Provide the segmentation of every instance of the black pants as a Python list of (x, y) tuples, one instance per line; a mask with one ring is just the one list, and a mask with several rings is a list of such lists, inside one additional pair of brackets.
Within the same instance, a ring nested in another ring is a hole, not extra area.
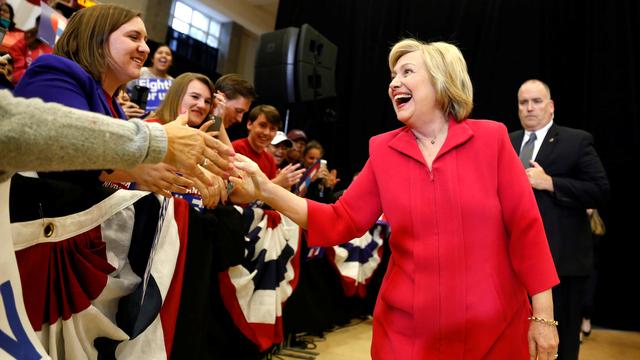
[(578, 360), (579, 346), (580, 346), (579, 335), (582, 317), (582, 310), (584, 302), (584, 295), (588, 277), (586, 276), (561, 276), (559, 285), (553, 288), (554, 315), (559, 324), (558, 329), (560, 345), (558, 353), (559, 355), (558, 360)]
[(585, 298), (583, 306), (582, 317), (586, 319), (591, 319), (593, 315), (594, 311), (595, 292), (598, 278), (598, 272), (594, 271), (591, 275), (587, 277), (585, 289)]

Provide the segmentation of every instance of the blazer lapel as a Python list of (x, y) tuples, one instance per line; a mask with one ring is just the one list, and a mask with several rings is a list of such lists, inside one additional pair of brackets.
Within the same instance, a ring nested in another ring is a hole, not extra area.
[(539, 163), (544, 163), (545, 160), (549, 159), (555, 147), (555, 145), (559, 140), (559, 133), (557, 128), (554, 123), (549, 129), (537, 154), (535, 161)]
[(96, 90), (99, 94), (98, 98), (101, 106), (105, 115), (110, 116), (115, 115), (115, 118), (119, 119), (124, 120), (128, 119), (123, 110), (116, 99), (115, 95), (111, 98), (112, 102), (111, 104), (116, 113), (117, 114), (111, 114), (111, 108), (107, 99), (105, 92), (101, 87), (100, 83), (96, 81)]
[(412, 158), (426, 166), (426, 164), (418, 146), (414, 135), (410, 128), (405, 126), (403, 130), (396, 135), (389, 143), (390, 147)]
[[(453, 149), (465, 143), (473, 137), (473, 132), (465, 121), (458, 123), (451, 117), (449, 121), (448, 134), (446, 139), (442, 147), (434, 160), (442, 156)], [(389, 146), (394, 149), (418, 161), (426, 166), (424, 158), (420, 150), (414, 135), (410, 128), (405, 126), (404, 130), (397, 134), (395, 138), (390, 141)]]
[(519, 155), (521, 148), (522, 142), (524, 135), (524, 130), (518, 130), (510, 139), (513, 147), (517, 154)]

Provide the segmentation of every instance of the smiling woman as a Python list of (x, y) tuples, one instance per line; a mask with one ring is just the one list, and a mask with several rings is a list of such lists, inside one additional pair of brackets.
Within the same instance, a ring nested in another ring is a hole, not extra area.
[(146, 77), (150, 78), (153, 77), (167, 79), (172, 79), (174, 78), (167, 73), (172, 64), (173, 56), (171, 49), (167, 45), (161, 44), (156, 50), (153, 55), (152, 62), (152, 66), (148, 68), (146, 67), (142, 68), (142, 77)]
[[(159, 122), (165, 124), (174, 121), (178, 115), (185, 113), (188, 117), (188, 125), (192, 127), (200, 127), (206, 124), (216, 104), (220, 106), (224, 106), (216, 96), (213, 82), (206, 75), (188, 72), (180, 75), (174, 81), (163, 101), (155, 112), (151, 113), (146, 120), (152, 122)], [(200, 186), (196, 195), (186, 197), (193, 204), (198, 202), (201, 195), (209, 198), (203, 202), (206, 207), (215, 207), (220, 200), (226, 201), (226, 186), (221, 177), (209, 174), (210, 180), (217, 186), (207, 187)], [(230, 142), (223, 126), (218, 129), (218, 138), (224, 143), (231, 147)], [(219, 117), (217, 121), (222, 122)]]
[(151, 114), (149, 118), (157, 119), (164, 123), (172, 121), (181, 113), (187, 112), (189, 118), (188, 122), (189, 126), (197, 127), (204, 123), (207, 119), (213, 107), (213, 96), (215, 92), (213, 83), (207, 76), (197, 73), (184, 73), (176, 78), (156, 112)]
[(205, 123), (213, 112), (217, 119), (221, 123), (215, 124), (214, 128), (218, 131), (217, 138), (225, 144), (231, 147), (231, 143), (222, 122), (221, 116), (229, 109), (229, 101), (220, 91), (216, 91), (215, 87), (211, 80), (205, 75), (198, 73), (184, 73), (176, 78), (161, 104), (156, 111), (150, 114), (147, 118), (153, 120), (163, 123), (173, 121), (179, 114), (188, 113), (188, 125), (192, 127), (199, 127)]
[[(125, 115), (113, 95), (117, 88), (140, 75), (140, 70), (149, 53), (149, 49), (146, 44), (146, 28), (138, 14), (124, 7), (113, 5), (98, 5), (78, 11), (72, 15), (61, 37), (56, 43), (53, 55), (41, 56), (33, 62), (16, 88), (14, 95), (27, 98), (37, 97), (47, 102), (54, 102), (75, 108), (104, 114), (115, 118), (126, 119)], [(40, 177), (51, 178), (83, 184), (99, 185), (101, 171), (84, 171), (80, 172), (42, 173)]]
[(387, 90), (398, 120), (407, 126), (370, 138), (369, 158), (361, 172), (335, 204), (324, 204), (299, 197), (271, 183), (255, 164), (237, 153), (235, 166), (250, 175), (232, 179), (237, 189), (232, 200), (246, 202), (257, 198), (307, 229), (308, 246), (333, 246), (361, 236), (384, 214), (391, 228), (391, 256), (374, 311), (371, 355), (374, 360), (407, 359), (527, 359), (553, 360), (557, 356), (558, 340), (554, 319), (551, 287), (559, 283), (534, 196), (521, 164), (512, 147), (505, 126), (494, 121), (467, 119), (473, 107), (472, 88), (465, 61), (459, 48), (443, 42), (428, 43), (406, 38), (394, 45), (388, 57), (392, 78)]

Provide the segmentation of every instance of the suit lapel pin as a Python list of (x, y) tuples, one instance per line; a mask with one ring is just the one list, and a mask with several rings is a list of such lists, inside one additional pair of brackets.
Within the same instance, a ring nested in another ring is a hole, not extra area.
[(555, 138), (553, 138), (553, 137), (549, 139), (550, 144), (551, 143), (554, 142)]

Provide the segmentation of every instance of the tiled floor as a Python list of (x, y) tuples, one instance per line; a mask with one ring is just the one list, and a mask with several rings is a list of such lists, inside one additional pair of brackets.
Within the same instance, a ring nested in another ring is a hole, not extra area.
[[(317, 347), (315, 351), (320, 353), (315, 360), (370, 360), (369, 349), (371, 338), (371, 320), (356, 321), (350, 326), (338, 329), (326, 335), (326, 341), (316, 340)], [(580, 360), (599, 360), (640, 359), (640, 333), (601, 329), (595, 328), (590, 336), (583, 342), (580, 354)], [(282, 357), (282, 359), (294, 359), (291, 357)]]

